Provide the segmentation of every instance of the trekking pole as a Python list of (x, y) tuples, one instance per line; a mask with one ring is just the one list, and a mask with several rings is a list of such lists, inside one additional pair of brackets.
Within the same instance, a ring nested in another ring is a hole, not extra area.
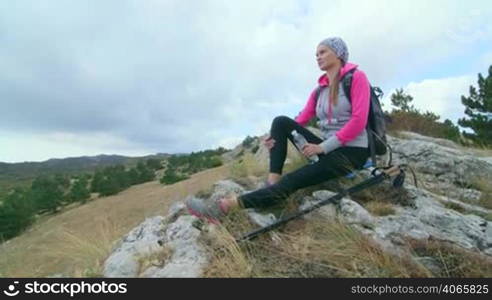
[[(264, 227), (246, 234), (236, 240), (237, 243), (253, 239), (262, 234), (268, 232), (285, 224), (292, 220), (300, 217), (323, 206), (331, 203), (338, 204), (340, 200), (344, 197), (358, 192), (368, 188), (394, 176), (398, 179), (400, 174), (404, 174), (399, 166), (393, 166), (384, 170), (379, 174), (356, 185), (347, 189), (343, 190), (330, 198), (323, 200), (308, 208), (281, 219), (276, 222)], [(400, 186), (403, 182), (396, 183)]]

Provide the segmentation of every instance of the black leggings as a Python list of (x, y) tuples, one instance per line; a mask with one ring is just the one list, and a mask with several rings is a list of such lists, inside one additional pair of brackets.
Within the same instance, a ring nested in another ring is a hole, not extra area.
[[(360, 169), (365, 163), (369, 156), (368, 148), (360, 147), (341, 147), (326, 154), (319, 154), (319, 161), (315, 163), (306, 165), (294, 171), (283, 176), (279, 182), (270, 186), (239, 196), (240, 205), (245, 208), (262, 208), (277, 205), (295, 191), (299, 189), (318, 184), (328, 180), (346, 175), (354, 169)], [(270, 172), (281, 174), (286, 157), (287, 151), (287, 139), (293, 142), (293, 138), (291, 134), (292, 130), (295, 130), (306, 138), (309, 143), (318, 144), (322, 142), (321, 139), (289, 117), (283, 116), (274, 118), (271, 129), (271, 136), (275, 141), (274, 147), (270, 151)]]

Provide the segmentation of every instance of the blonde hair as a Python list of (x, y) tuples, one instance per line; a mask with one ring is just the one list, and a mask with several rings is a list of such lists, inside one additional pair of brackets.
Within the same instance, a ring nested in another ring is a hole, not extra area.
[(339, 76), (341, 68), (341, 66), (338, 70), (337, 75), (333, 78), (333, 82), (330, 82), (330, 86), (329, 103), (331, 107), (331, 105), (335, 106), (338, 104), (339, 86), (339, 81), (340, 83)]

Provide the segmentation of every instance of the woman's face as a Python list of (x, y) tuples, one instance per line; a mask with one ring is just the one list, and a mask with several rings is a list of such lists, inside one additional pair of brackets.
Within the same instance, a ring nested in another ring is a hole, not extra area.
[(319, 45), (317, 48), (316, 54), (316, 58), (318, 65), (320, 69), (325, 71), (327, 70), (338, 62), (339, 60), (333, 50), (327, 46), (323, 45)]

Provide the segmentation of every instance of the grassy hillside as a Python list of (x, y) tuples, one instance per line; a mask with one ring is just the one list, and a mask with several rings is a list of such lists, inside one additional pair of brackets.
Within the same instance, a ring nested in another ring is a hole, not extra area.
[(189, 195), (208, 188), (215, 182), (228, 176), (228, 169), (225, 165), (192, 175), (190, 179), (171, 185), (164, 186), (157, 181), (150, 182), (131, 187), (117, 195), (102, 198), (84, 204), (66, 208), (64, 212), (39, 220), (26, 232), (20, 236), (0, 245), (0, 277), (44, 277), (59, 274), (78, 277), (99, 276), (101, 271), (101, 265), (116, 241), (146, 218), (156, 215), (165, 215), (169, 207), (174, 201), (180, 200)]
[[(181, 154), (166, 156), (149, 156), (145, 159), (140, 158), (124, 159), (125, 164), (102, 166), (107, 163), (116, 162), (122, 162), (122, 157), (101, 156), (90, 158), (79, 158), (60, 160), (51, 160), (44, 163), (44, 168), (47, 168), (46, 164), (56, 161), (58, 166), (56, 170), (65, 170), (65, 173), (56, 172), (53, 176), (49, 170), (33, 179), (31, 185), (26, 178), (24, 185), (25, 189), (19, 189), (19, 181), (8, 180), (13, 183), (0, 194), (0, 241), (8, 240), (20, 234), (25, 230), (38, 218), (46, 213), (53, 214), (76, 202), (84, 203), (92, 198), (114, 195), (132, 186), (155, 180), (157, 176), (161, 184), (173, 184), (179, 181), (187, 179), (193, 174), (211, 168), (223, 165), (220, 155), (228, 150), (221, 148), (215, 150), (209, 150), (188, 154)], [(78, 175), (73, 174), (81, 173), (96, 160), (101, 162), (92, 174), (88, 172)], [(81, 167), (83, 171), (75, 171), (77, 166)]]
[(134, 167), (138, 161), (151, 158), (157, 158), (162, 159), (171, 156), (167, 154), (157, 154), (140, 157), (130, 157), (115, 155), (110, 155), (88, 156), (60, 159), (52, 159), (42, 162), (5, 163), (0, 162), (0, 198), (13, 188), (18, 187), (27, 187), (31, 184), (33, 179), (40, 175), (48, 175), (59, 174), (76, 175), (95, 171), (96, 169), (119, 164), (129, 167)]
[(42, 174), (65, 173), (78, 173), (86, 171), (92, 171), (99, 167), (118, 164), (125, 164), (130, 159), (129, 157), (113, 155), (99, 155), (101, 156), (89, 157), (82, 157), (59, 159), (52, 159), (42, 162), (5, 163), (0, 163), (0, 180), (9, 179), (23, 179), (36, 177), (38, 175)]

